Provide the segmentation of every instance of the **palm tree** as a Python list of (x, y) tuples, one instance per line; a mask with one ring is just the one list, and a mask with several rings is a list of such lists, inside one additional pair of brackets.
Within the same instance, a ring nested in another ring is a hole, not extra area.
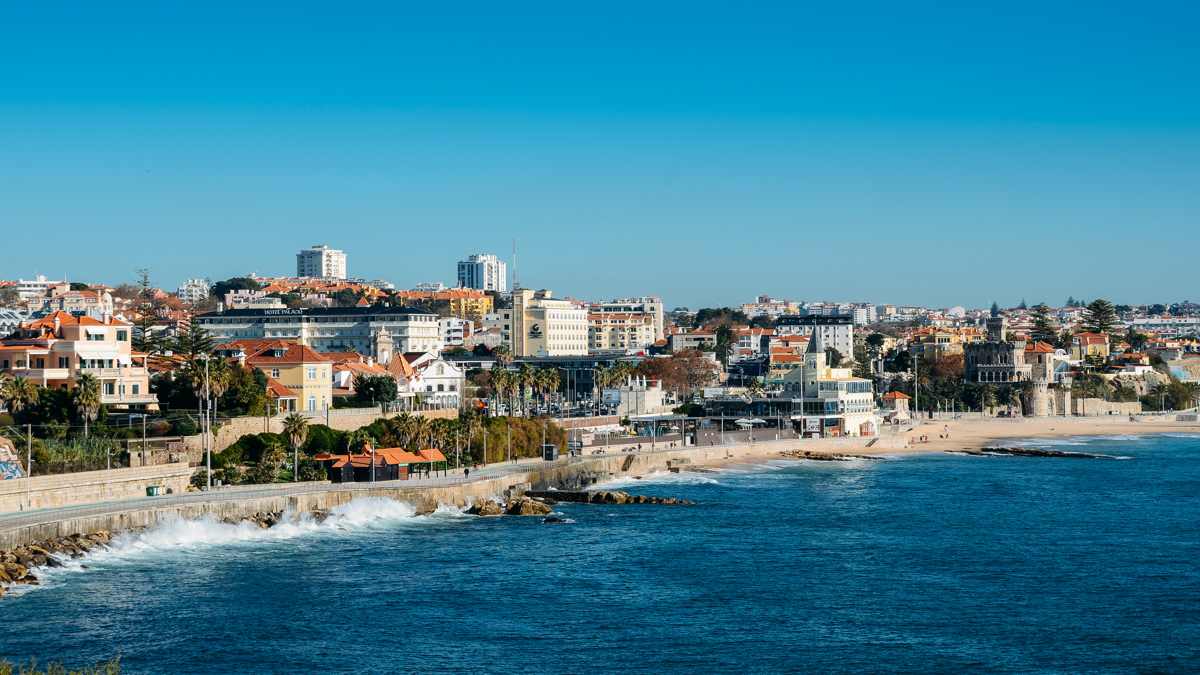
[(543, 390), (543, 404), (548, 406), (549, 402), (547, 398), (547, 394), (558, 392), (561, 384), (561, 379), (560, 374), (557, 368), (545, 368), (540, 371), (539, 376), (541, 386)]
[[(492, 368), (490, 372), (491, 378), (491, 384), (496, 404), (503, 399), (510, 385), (511, 379), (509, 371), (497, 362)], [(497, 406), (492, 406), (493, 411)]]
[(37, 403), (40, 396), (40, 388), (32, 381), (23, 377), (6, 377), (0, 380), (0, 398), (7, 406), (10, 412), (15, 415), (21, 411)]
[(74, 395), (76, 409), (84, 421), (85, 438), (88, 437), (89, 430), (88, 423), (97, 417), (102, 404), (100, 384), (96, 377), (87, 372), (79, 376), (77, 380)]
[(499, 345), (493, 349), (493, 355), (495, 358), (497, 363), (505, 367), (512, 363), (512, 358), (513, 360), (511, 349), (506, 345)]
[(413, 421), (412, 436), (410, 440), (410, 449), (420, 449), (423, 445), (427, 448), (432, 432), (432, 420), (427, 417), (418, 415), (413, 417)]
[(225, 359), (215, 358), (208, 360), (208, 373), (209, 391), (213, 401), (213, 418), (217, 419), (217, 410), (219, 401), (228, 390), (233, 377), (229, 364)]
[(530, 389), (533, 387), (535, 375), (531, 366), (527, 363), (523, 363), (517, 372), (517, 380), (522, 402), (522, 415), (528, 417), (528, 407), (527, 402), (531, 395)]
[(365, 428), (360, 428), (348, 434), (346, 441), (348, 453), (352, 454), (357, 451), (361, 451), (367, 444), (372, 442), (372, 438)]
[(283, 421), (283, 434), (288, 440), (293, 450), (293, 474), (294, 482), (298, 480), (299, 473), (298, 456), (298, 451), (299, 447), (304, 441), (307, 435), (307, 427), (308, 423), (305, 417), (296, 413), (290, 413)]

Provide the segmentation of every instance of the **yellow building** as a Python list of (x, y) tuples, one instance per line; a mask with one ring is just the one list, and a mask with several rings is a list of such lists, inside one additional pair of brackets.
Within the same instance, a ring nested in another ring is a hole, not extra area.
[(312, 413), (323, 411), (332, 405), (333, 389), (333, 362), (306, 346), (295, 342), (280, 340), (237, 340), (217, 346), (215, 351), (237, 358), (240, 363), (260, 371), (267, 377), (269, 393), (276, 402), (277, 412), (284, 413), (300, 410)]

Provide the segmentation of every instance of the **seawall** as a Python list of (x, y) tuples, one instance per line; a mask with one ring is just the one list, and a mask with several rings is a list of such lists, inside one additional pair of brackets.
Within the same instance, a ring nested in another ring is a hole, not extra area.
[[(186, 502), (160, 505), (148, 503), (106, 505), (103, 513), (73, 515), (69, 511), (34, 514), (36, 522), (0, 529), (0, 550), (9, 550), (23, 545), (72, 535), (103, 531), (116, 532), (144, 528), (172, 519), (192, 519), (210, 516), (219, 519), (242, 519), (263, 512), (328, 510), (360, 497), (383, 497), (413, 504), (420, 511), (431, 511), (443, 504), (463, 507), (482, 498), (514, 496), (530, 489), (581, 489), (598, 481), (620, 476), (647, 474), (673, 465), (715, 463), (776, 456), (780, 451), (801, 447), (832, 451), (864, 448), (870, 440), (845, 438), (816, 441), (782, 440), (723, 446), (710, 446), (560, 459), (560, 461), (501, 468), (501, 475), (418, 484), (402, 480), (370, 484), (301, 484), (297, 486), (263, 486), (255, 489), (219, 491), (209, 495), (186, 495)], [(880, 438), (871, 447), (896, 448), (902, 439)]]

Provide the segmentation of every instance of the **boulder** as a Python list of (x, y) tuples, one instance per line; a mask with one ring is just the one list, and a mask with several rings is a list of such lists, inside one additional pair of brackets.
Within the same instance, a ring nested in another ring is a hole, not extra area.
[(509, 504), (506, 512), (510, 515), (525, 516), (542, 516), (550, 514), (553, 510), (550, 506), (533, 500), (528, 498), (521, 498), (513, 501)]
[(484, 500), (473, 505), (467, 510), (467, 514), (482, 516), (498, 516), (503, 514), (504, 510), (500, 504), (493, 500)]

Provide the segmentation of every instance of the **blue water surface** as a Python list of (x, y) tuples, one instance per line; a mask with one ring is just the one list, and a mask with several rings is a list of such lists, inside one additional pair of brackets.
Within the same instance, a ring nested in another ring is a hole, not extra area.
[(364, 503), (326, 523), (269, 534), (211, 524), (176, 525), (49, 577), (45, 587), (0, 600), (0, 655), (13, 660), (56, 659), (76, 666), (120, 654), (126, 672), (535, 672), (974, 671), (1005, 672), (1189, 671), (1200, 670), (1200, 436), (1068, 440), (1069, 448), (1129, 457), (1118, 461), (936, 455), (853, 463), (780, 462), (713, 473), (650, 476), (623, 489), (696, 500), (693, 507), (560, 505), (572, 525), (543, 525), (538, 518), (474, 518), (445, 513), (416, 518), (397, 505)]

